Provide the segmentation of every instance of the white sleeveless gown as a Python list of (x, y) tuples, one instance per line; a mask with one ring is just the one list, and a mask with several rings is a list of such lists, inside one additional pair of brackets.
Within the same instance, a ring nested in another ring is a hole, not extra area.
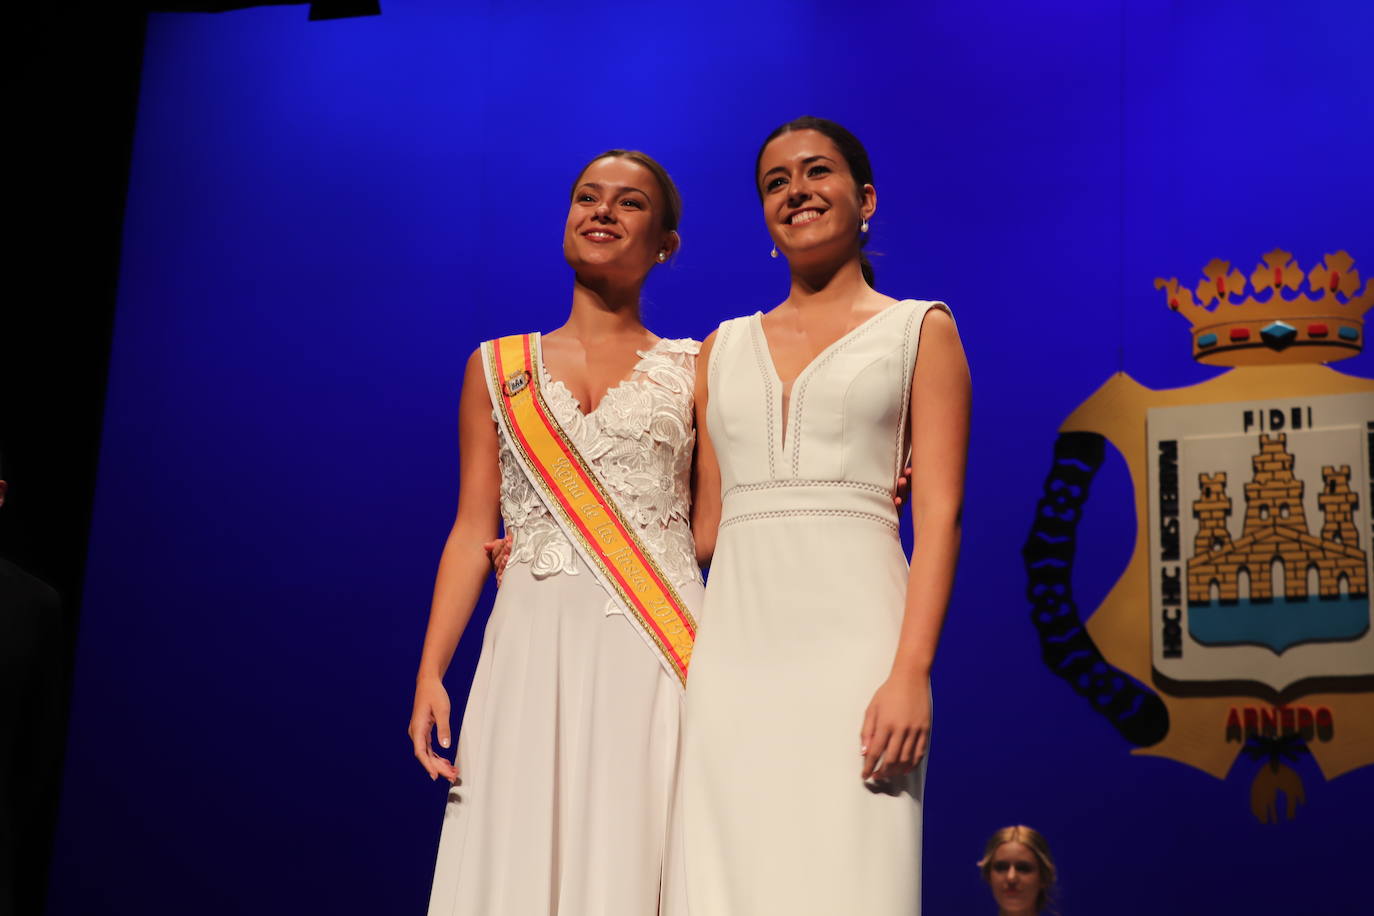
[[(515, 541), (490, 618), (460, 732), (456, 756), (462, 780), (449, 791), (429, 908), (430, 916), (652, 916), (657, 913), (667, 845), (668, 814), (677, 775), (682, 691), (626, 617), (592, 576), (517, 465), (502, 432), (500, 449), (502, 516)], [(544, 374), (545, 394), (551, 410), (695, 614), (701, 607), (703, 588), (689, 526), (696, 340), (662, 340), (644, 352), (631, 378), (612, 389), (587, 416), (567, 389)]]
[(709, 367), (708, 425), (721, 468), (723, 511), (687, 692), (680, 813), (687, 901), (691, 916), (910, 916), (919, 912), (923, 765), (898, 785), (881, 789), (861, 782), (860, 731), (867, 704), (890, 671), (904, 609), (908, 564), (899, 539), (892, 487), (907, 451), (909, 393), (922, 319), (938, 303), (903, 301), (880, 312), (824, 350), (792, 384), (784, 437), (781, 384), (771, 360), (758, 314), (725, 322), (717, 332)]

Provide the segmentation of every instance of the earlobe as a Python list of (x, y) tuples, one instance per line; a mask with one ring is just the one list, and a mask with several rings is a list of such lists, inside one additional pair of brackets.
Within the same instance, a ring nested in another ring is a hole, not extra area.
[(674, 230), (669, 232), (665, 238), (660, 248), (658, 259), (660, 263), (664, 262), (675, 254), (680, 249), (681, 243), (681, 239), (678, 233)]

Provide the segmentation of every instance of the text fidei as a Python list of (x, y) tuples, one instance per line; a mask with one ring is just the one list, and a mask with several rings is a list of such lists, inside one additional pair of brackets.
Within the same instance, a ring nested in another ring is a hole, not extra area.
[(1281, 408), (1243, 410), (1242, 415), (1243, 432), (1259, 431), (1264, 432), (1278, 432), (1288, 430), (1299, 430), (1313, 427), (1312, 407), (1293, 406), (1286, 411)]

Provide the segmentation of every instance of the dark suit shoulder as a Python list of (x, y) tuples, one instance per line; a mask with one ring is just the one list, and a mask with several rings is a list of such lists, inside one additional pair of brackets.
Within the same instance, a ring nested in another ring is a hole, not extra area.
[(33, 612), (51, 611), (55, 613), (61, 610), (61, 600), (59, 594), (51, 585), (32, 575), (7, 559), (0, 557), (0, 606), (8, 610), (29, 610)]

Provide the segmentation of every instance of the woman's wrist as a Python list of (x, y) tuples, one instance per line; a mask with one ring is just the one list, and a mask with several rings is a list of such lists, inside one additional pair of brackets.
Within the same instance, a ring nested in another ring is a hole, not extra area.
[(432, 681), (442, 682), (443, 676), (443, 672), (437, 669), (432, 665), (422, 663), (417, 673), (416, 680), (417, 686), (424, 683)]
[(894, 661), (891, 672), (891, 676), (896, 679), (919, 681), (925, 681), (929, 679), (933, 661), (922, 658), (904, 658), (900, 656)]

